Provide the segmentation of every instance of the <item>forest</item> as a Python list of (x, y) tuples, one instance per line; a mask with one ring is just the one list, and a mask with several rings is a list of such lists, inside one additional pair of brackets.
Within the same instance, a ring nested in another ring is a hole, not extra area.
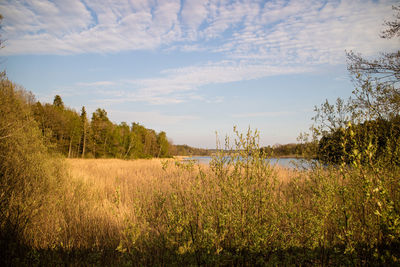
[[(64, 105), (62, 98), (58, 95), (56, 95), (52, 104), (42, 104), (38, 102), (31, 104), (33, 116), (39, 127), (45, 140), (54, 152), (58, 152), (69, 158), (117, 158), (126, 159), (160, 157), (171, 157), (170, 150), (171, 144), (168, 140), (165, 132), (156, 133), (154, 130), (146, 128), (138, 123), (133, 123), (129, 125), (123, 122), (118, 125), (110, 121), (105, 110), (98, 108), (92, 115), (90, 120), (88, 119), (85, 107), (82, 107), (80, 114)], [(29, 102), (35, 102), (32, 96)]]
[(312, 144), (308, 143), (298, 143), (280, 144), (276, 144), (272, 146), (268, 146), (264, 147), (261, 148), (261, 152), (265, 153), (270, 156), (273, 157), (297, 157), (301, 158), (305, 156), (307, 150)]

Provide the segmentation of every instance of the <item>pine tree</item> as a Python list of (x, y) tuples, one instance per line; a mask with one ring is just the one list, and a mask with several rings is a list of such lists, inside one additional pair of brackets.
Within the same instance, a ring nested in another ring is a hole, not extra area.
[(82, 133), (81, 137), (82, 141), (82, 152), (81, 157), (84, 158), (85, 156), (86, 143), (88, 130), (88, 124), (86, 112), (84, 105), (81, 110), (81, 114), (80, 116), (82, 128)]

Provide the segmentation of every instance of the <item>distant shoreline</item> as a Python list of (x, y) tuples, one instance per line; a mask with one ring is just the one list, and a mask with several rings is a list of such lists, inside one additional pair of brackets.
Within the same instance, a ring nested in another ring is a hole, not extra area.
[(295, 155), (285, 155), (281, 156), (273, 156), (270, 158), (292, 158), (301, 159), (305, 158), (303, 156)]
[[(303, 156), (295, 155), (285, 155), (281, 156), (269, 156), (265, 158), (274, 158), (278, 159), (283, 158), (291, 158), (300, 159), (304, 159), (304, 157)], [(173, 156), (174, 159), (183, 160), (187, 158), (200, 157), (212, 157), (212, 155), (189, 155), (185, 156)]]

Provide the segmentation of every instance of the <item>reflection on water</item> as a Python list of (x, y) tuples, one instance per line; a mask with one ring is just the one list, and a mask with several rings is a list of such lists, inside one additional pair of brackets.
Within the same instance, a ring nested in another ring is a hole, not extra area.
[[(275, 165), (283, 167), (288, 168), (302, 167), (307, 169), (310, 167), (309, 163), (308, 163), (302, 159), (294, 158), (268, 158), (267, 160), (271, 165)], [(183, 159), (186, 161), (192, 160), (201, 164), (209, 164), (212, 158), (208, 156), (195, 156), (191, 157), (187, 157)]]

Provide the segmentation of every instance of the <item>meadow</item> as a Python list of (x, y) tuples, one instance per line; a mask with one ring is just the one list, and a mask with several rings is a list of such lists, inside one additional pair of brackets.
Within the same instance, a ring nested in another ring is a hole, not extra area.
[[(212, 203), (218, 198), (213, 191), (217, 189), (214, 182), (208, 180), (212, 171), (208, 165), (189, 163), (171, 159), (147, 159), (126, 161), (117, 159), (67, 159), (64, 166), (68, 171), (62, 195), (54, 195), (41, 218), (36, 224), (39, 228), (31, 238), (35, 241), (34, 248), (56, 248), (59, 253), (51, 254), (51, 249), (41, 254), (49, 256), (45, 261), (56, 262), (62, 253), (71, 263), (81, 264), (89, 263), (110, 265), (129, 264), (127, 265), (202, 264), (206, 262), (208, 255), (221, 254), (222, 246), (213, 251), (212, 243), (208, 244), (208, 252), (199, 258), (201, 246), (198, 239), (187, 232), (192, 226), (198, 238), (205, 239), (210, 233), (201, 233), (207, 222), (219, 208)], [(286, 184), (294, 174), (294, 171), (278, 167), (270, 168), (269, 173), (279, 179), (279, 186)], [(233, 260), (228, 257), (225, 264), (229, 264)], [(91, 257), (83, 257), (82, 253), (88, 253)], [(214, 258), (211, 262), (217, 263)]]
[(20, 264), (49, 264), (125, 266), (173, 266), (210, 265), (214, 266), (317, 265), (338, 265), (399, 264), (399, 216), (397, 212), (400, 193), (399, 189), (398, 172), (366, 172), (364, 168), (324, 168), (316, 166), (311, 170), (295, 170), (271, 166), (257, 150), (255, 137), (250, 134), (240, 140), (238, 150), (231, 150), (229, 159), (225, 156), (226, 152), (214, 156), (209, 165), (199, 164), (171, 159), (124, 160), (114, 159), (67, 159), (62, 162), (66, 179), (59, 180), (55, 189), (48, 193), (46, 202), (29, 224), (24, 233), (29, 249), (23, 261), (13, 262)]

